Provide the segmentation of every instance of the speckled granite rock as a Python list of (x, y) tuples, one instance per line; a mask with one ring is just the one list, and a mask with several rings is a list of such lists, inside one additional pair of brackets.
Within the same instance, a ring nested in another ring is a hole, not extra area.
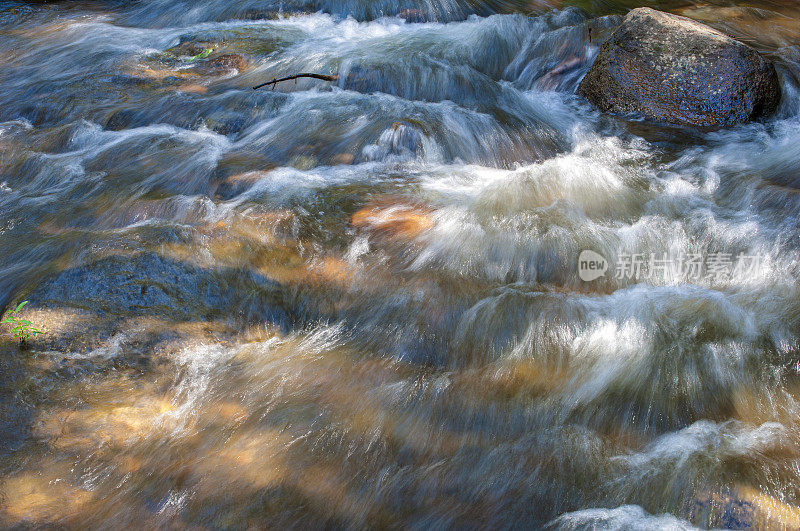
[(578, 92), (603, 111), (640, 114), (647, 118), (670, 123), (712, 127), (725, 127), (772, 114), (781, 100), (780, 84), (773, 64), (759, 55), (755, 50), (699, 22), (647, 8), (636, 8), (627, 15), (618, 29), (604, 42), (592, 67), (579, 85)]

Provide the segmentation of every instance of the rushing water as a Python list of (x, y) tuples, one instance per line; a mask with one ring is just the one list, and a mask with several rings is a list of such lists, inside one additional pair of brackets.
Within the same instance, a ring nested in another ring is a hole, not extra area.
[[(456, 527), (653, 528), (800, 526), (800, 92), (800, 11), (791, 0), (705, 6), (682, 0), (649, 3), (709, 22), (760, 49), (777, 63), (785, 97), (775, 118), (721, 132), (660, 127), (598, 113), (573, 93), (598, 47), (631, 1), (479, 3), (460, 0), (323, 0), (281, 3), (258, 0), (153, 1), (0, 5), (0, 306), (28, 298), (27, 316), (45, 331), (24, 354), (5, 338), (0, 359), (0, 525), (85, 527)], [(701, 257), (704, 268), (626, 270), (627, 259)], [(581, 281), (577, 255), (588, 248), (608, 259), (606, 276)], [(254, 92), (252, 85), (296, 72), (339, 74), (334, 83), (305, 79)]]

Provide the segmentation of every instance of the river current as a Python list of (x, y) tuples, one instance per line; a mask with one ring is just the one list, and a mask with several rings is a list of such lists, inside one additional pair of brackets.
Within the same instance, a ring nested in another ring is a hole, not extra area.
[[(43, 330), (24, 353), (7, 337), (0, 344), (0, 526), (115, 528), (449, 528), (672, 529), (800, 526), (800, 9), (792, 1), (718, 2), (660, 1), (650, 5), (701, 20), (755, 47), (776, 63), (784, 96), (775, 117), (717, 132), (668, 127), (600, 113), (574, 93), (601, 43), (635, 1), (477, 3), (461, 0), (322, 0), (281, 3), (264, 0), (154, 0), (145, 2), (0, 3), (0, 308), (29, 299), (24, 315)], [(253, 91), (253, 85), (302, 71), (337, 76), (332, 82), (304, 78)], [(588, 281), (578, 256), (588, 249), (603, 274)]]

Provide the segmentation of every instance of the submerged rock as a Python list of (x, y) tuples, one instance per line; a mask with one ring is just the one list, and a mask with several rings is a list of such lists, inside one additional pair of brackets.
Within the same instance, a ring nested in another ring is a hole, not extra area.
[(761, 8), (738, 6), (720, 6), (692, 5), (678, 11), (681, 15), (706, 24), (746, 44), (771, 51), (775, 51), (800, 41), (800, 24), (796, 18), (779, 12)]
[(578, 92), (603, 111), (639, 114), (651, 119), (672, 123), (712, 127), (729, 126), (772, 114), (777, 107), (781, 96), (779, 81), (773, 64), (759, 55), (755, 50), (699, 22), (647, 8), (637, 8), (630, 12), (609, 39), (604, 42), (592, 67), (579, 85)]
[(749, 528), (758, 529), (800, 529), (800, 509), (747, 485), (739, 485), (732, 488), (726, 487), (718, 491), (710, 490), (701, 491), (691, 512), (691, 521), (706, 528), (712, 527), (716, 528), (737, 529)]
[[(271, 280), (255, 273), (244, 273), (239, 269), (202, 267), (187, 260), (180, 260), (147, 251), (130, 254), (112, 255), (66, 269), (45, 282), (28, 297), (33, 308), (71, 308), (89, 311), (95, 314), (114, 316), (156, 316), (175, 321), (204, 321), (221, 316), (236, 315), (237, 289), (254, 289), (253, 293), (258, 293), (271, 297), (277, 285)], [(260, 301), (253, 306), (259, 314), (264, 307), (270, 321), (284, 319), (283, 310)]]

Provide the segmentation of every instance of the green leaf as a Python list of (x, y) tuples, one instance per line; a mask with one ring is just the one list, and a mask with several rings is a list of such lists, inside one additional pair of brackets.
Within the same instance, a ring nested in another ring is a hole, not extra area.
[(18, 305), (14, 311), (15, 313), (20, 311), (27, 303), (28, 305), (28, 301), (23, 301)]

